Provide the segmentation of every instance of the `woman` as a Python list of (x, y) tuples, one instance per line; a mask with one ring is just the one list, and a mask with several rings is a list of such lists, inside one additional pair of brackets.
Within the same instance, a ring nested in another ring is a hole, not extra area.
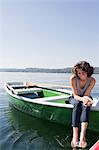
[[(86, 130), (88, 126), (89, 116), (90, 108), (93, 103), (91, 95), (90, 95), (92, 90), (94, 86), (96, 81), (95, 80), (91, 75), (94, 73), (94, 69), (89, 63), (85, 61), (82, 61), (78, 63), (73, 67), (72, 71), (74, 75), (70, 78), (70, 82), (72, 89), (73, 96), (70, 99), (70, 103), (73, 104), (74, 108), (73, 107), (72, 117), (73, 135), (72, 141), (71, 142), (71, 146), (73, 147), (75, 147), (80, 146), (78, 147), (85, 148), (87, 146), (86, 137)], [(81, 126), (80, 141), (78, 146), (78, 133), (79, 126), (81, 123)]]

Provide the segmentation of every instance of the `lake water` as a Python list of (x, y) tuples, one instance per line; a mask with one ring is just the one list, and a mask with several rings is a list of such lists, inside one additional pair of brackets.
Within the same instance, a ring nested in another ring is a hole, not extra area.
[[(13, 108), (9, 105), (9, 100), (4, 89), (4, 82), (9, 81), (15, 81), (32, 82), (40, 84), (44, 83), (47, 84), (60, 85), (62, 86), (69, 85), (69, 80), (70, 74), (66, 74), (42, 73), (28, 73), (22, 72), (24, 73), (16, 72), (0, 72), (0, 150), (67, 150), (72, 149), (70, 145), (70, 143), (72, 136), (72, 132), (71, 127), (53, 123), (36, 118), (25, 114)], [(86, 150), (90, 148), (99, 138), (99, 137), (98, 133), (90, 132), (92, 131), (87, 131), (87, 137), (88, 147)], [(95, 97), (99, 98), (99, 75), (94, 75), (97, 81), (92, 93)]]

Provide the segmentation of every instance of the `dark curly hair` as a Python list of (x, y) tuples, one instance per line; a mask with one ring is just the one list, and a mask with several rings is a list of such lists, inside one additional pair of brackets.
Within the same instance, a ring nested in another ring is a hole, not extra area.
[(72, 69), (72, 74), (73, 72), (75, 76), (79, 76), (77, 74), (77, 69), (82, 69), (83, 72), (84, 70), (87, 74), (87, 77), (90, 77), (94, 72), (94, 68), (91, 66), (90, 65), (88, 62), (84, 61), (81, 61), (77, 63)]

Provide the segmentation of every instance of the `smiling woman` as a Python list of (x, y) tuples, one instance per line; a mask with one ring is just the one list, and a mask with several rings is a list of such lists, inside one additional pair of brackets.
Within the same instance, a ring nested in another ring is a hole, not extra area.
[(81, 125), (81, 131), (80, 138), (79, 147), (85, 148), (87, 146), (86, 137), (86, 130), (88, 125), (89, 119), (90, 107), (92, 106), (93, 102), (91, 95), (90, 95), (93, 88), (95, 84), (95, 79), (92, 77), (90, 76), (94, 73), (94, 69), (89, 63), (85, 61), (81, 61), (74, 66), (72, 70), (74, 74), (70, 79), (73, 95), (70, 99), (70, 103), (74, 106), (72, 116), (73, 135), (73, 138), (71, 144), (72, 147), (77, 147), (78, 145), (78, 130), (80, 123)]
[(87, 74), (88, 78), (89, 77), (94, 73), (94, 68), (92, 66), (91, 67), (89, 63), (85, 61), (80, 61), (82, 62), (79, 62), (74, 66), (72, 70), (74, 74), (78, 76), (78, 78), (81, 73), (83, 74)]

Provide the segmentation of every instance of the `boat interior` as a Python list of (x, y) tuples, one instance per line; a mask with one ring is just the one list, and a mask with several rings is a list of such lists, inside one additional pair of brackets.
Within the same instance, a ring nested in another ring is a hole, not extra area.
[[(41, 87), (35, 86), (31, 86), (29, 87), (21, 85), (19, 86), (12, 85), (11, 87), (10, 85), (10, 87), (12, 90), (13, 94), (14, 94), (27, 98), (32, 99), (36, 99), (43, 100), (43, 102), (45, 98), (46, 99), (45, 101), (51, 102), (58, 103), (69, 104), (68, 96), (69, 98), (70, 94), (68, 93), (62, 92), (52, 89)], [(9, 88), (9, 86), (7, 86), (8, 88)]]

